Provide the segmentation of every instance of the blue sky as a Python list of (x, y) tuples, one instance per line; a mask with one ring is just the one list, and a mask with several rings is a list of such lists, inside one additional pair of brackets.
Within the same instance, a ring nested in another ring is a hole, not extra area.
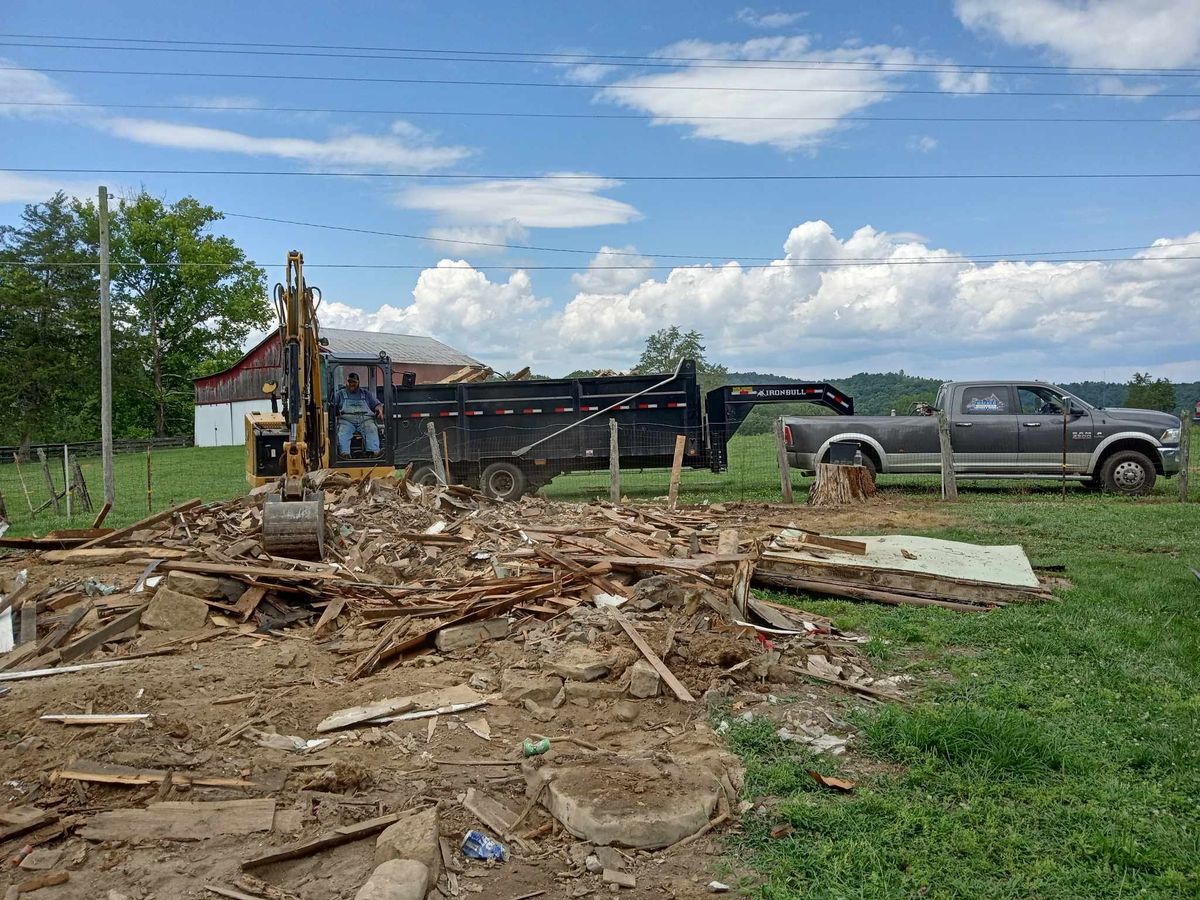
[[(557, 181), (0, 173), (0, 223), (58, 187), (90, 196), (101, 181), (118, 193), (143, 188), (172, 200), (188, 193), (226, 212), (445, 238), (578, 249), (564, 254), (398, 239), (229, 217), (222, 225), (260, 263), (275, 263), (296, 246), (311, 264), (406, 265), (416, 269), (314, 268), (309, 275), (327, 296), (326, 324), (432, 334), (503, 369), (526, 364), (551, 375), (582, 366), (628, 366), (650, 330), (673, 323), (703, 331), (712, 357), (732, 367), (813, 377), (889, 368), (946, 376), (1126, 377), (1136, 368), (1189, 380), (1200, 376), (1199, 260), (1198, 179), (951, 181), (642, 182), (620, 176), (678, 174), (715, 175), (1199, 172), (1200, 69), (1140, 77), (1127, 70), (1200, 67), (1200, 4), (1195, 0), (953, 0), (915, 4), (583, 3), (460, 4), (362, 3), (333, 12), (329, 4), (294, 2), (286, 13), (258, 4), (40, 3), (9, 0), (0, 31), (13, 34), (126, 38), (106, 50), (17, 45), (92, 41), (0, 37), (0, 101), (180, 106), (175, 109), (0, 105), (0, 166), (520, 175), (567, 173), (592, 177)], [(190, 52), (196, 44), (130, 44), (130, 40), (250, 43), (243, 49), (284, 51), (301, 44), (418, 50), (381, 59)], [(1109, 118), (1109, 123), (988, 123), (953, 121), (855, 121), (861, 117)], [(1110, 262), (1035, 263), (1027, 252), (1154, 245), (1152, 250), (1077, 255)], [(434, 116), (419, 111), (626, 114), (624, 119)], [(469, 85), (252, 78), (273, 74), (487, 82)], [(579, 64), (498, 60), (511, 53), (608, 55), (608, 60), (556, 58)], [(105, 69), (192, 73), (159, 77), (48, 70)], [(656, 67), (597, 66), (624, 56), (655, 58)], [(486, 51), (491, 61), (449, 59), (437, 50)], [(278, 107), (379, 110), (383, 113), (280, 112)], [(1066, 75), (1063, 66), (1127, 72)], [(1012, 254), (1014, 262), (972, 261), (971, 256)], [(497, 81), (541, 82), (545, 87), (500, 86)]]

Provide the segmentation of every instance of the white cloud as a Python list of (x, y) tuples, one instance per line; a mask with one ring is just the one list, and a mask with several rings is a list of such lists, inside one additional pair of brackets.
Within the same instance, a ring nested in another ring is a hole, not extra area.
[(432, 335), (475, 356), (508, 359), (520, 347), (530, 342), (533, 324), (546, 315), (549, 301), (535, 297), (529, 275), (521, 271), (513, 273), (506, 282), (493, 281), (464, 261), (446, 260), (421, 273), (412, 292), (412, 302), (403, 306), (384, 305), (374, 312), (367, 312), (339, 302), (322, 304), (321, 321), (327, 326), (379, 331)]
[(1077, 66), (1140, 67), (1162, 67), (1181, 66), (1200, 62), (1200, 18), (1195, 0), (956, 0), (955, 11), (962, 24), (973, 30), (990, 33), (1011, 44), (1047, 48)]
[(760, 12), (752, 8), (747, 7), (738, 11), (736, 15), (737, 20), (751, 27), (765, 29), (783, 28), (794, 24), (804, 18), (807, 12)]
[(511, 179), (456, 185), (428, 185), (411, 188), (397, 195), (397, 201), (402, 207), (428, 210), (440, 214), (452, 222), (498, 224), (512, 220), (527, 228), (573, 228), (626, 223), (642, 217), (636, 208), (626, 203), (603, 196), (599, 192), (620, 186), (620, 181), (598, 177), (589, 176), (560, 180)]
[(590, 262), (587, 271), (572, 275), (572, 283), (582, 292), (592, 294), (616, 293), (630, 288), (652, 277), (655, 272), (647, 267), (653, 266), (653, 259), (639, 254), (633, 244), (618, 248), (602, 246)]
[(970, 94), (992, 90), (992, 81), (989, 73), (952, 68), (941, 71), (936, 75), (939, 88), (948, 92), (960, 94)]
[(0, 57), (0, 116), (27, 117), (53, 115), (63, 115), (62, 110), (33, 106), (8, 106), (3, 103), (68, 103), (74, 100), (70, 93), (58, 86), (52, 79), (41, 73), (17, 67), (16, 62)]
[[(655, 124), (688, 124), (696, 136), (746, 144), (769, 144), (788, 151), (815, 147), (840, 125), (838, 120), (885, 100), (886, 95), (871, 92), (895, 87), (904, 73), (851, 66), (852, 71), (826, 68), (781, 68), (777, 63), (820, 59), (855, 64), (909, 64), (919, 61), (910, 50), (886, 46), (846, 47), (815, 51), (806, 36), (760, 38), (741, 43), (683, 42), (664, 49), (661, 55), (711, 59), (768, 60), (760, 65), (749, 61), (736, 68), (721, 68), (701, 62), (667, 73), (635, 76), (604, 88), (597, 97), (652, 114)], [(751, 116), (757, 119), (712, 119), (711, 116)], [(747, 91), (746, 88), (785, 88), (791, 91)]]
[(83, 198), (93, 198), (97, 190), (97, 183), (28, 176), (20, 173), (0, 172), (0, 203), (41, 203), (46, 201), (56, 193), (61, 191), (68, 195)]
[[(914, 238), (864, 227), (842, 240), (822, 221), (800, 224), (789, 233), (782, 258), (764, 268), (745, 268), (736, 263), (676, 268), (662, 278), (644, 278), (622, 290), (583, 281), (583, 289), (557, 312), (536, 296), (527, 274), (518, 272), (506, 282), (494, 282), (465, 263), (445, 261), (421, 274), (411, 305), (362, 315), (374, 326), (431, 333), (499, 367), (540, 362), (540, 370), (553, 374), (581, 367), (629, 365), (649, 333), (672, 323), (704, 333), (711, 357), (736, 369), (788, 372), (814, 377), (891, 366), (946, 377), (1032, 377), (1053, 371), (1064, 380), (1101, 365), (1116, 372), (1139, 367), (1164, 372), (1194, 358), (1200, 327), (1192, 313), (1200, 266), (1194, 242), (1200, 242), (1200, 232), (1157, 242), (1133, 261), (974, 263), (949, 250), (930, 247)], [(863, 259), (884, 260), (878, 264), (853, 265)]]
[(256, 156), (269, 156), (302, 161), (309, 164), (333, 166), (378, 166), (399, 171), (429, 171), (442, 168), (468, 157), (472, 151), (463, 147), (424, 145), (412, 139), (413, 126), (402, 123), (401, 136), (348, 133), (321, 140), (309, 138), (255, 136), (231, 130), (148, 119), (118, 117), (105, 120), (103, 127), (120, 137), (140, 143), (186, 150), (233, 153)]
[(437, 239), (437, 247), (443, 252), (448, 252), (460, 255), (494, 255), (506, 252), (506, 248), (502, 246), (492, 246), (527, 242), (529, 238), (529, 231), (513, 218), (499, 225), (433, 227), (427, 233), (429, 237)]
[(926, 135), (922, 136), (913, 136), (908, 139), (906, 146), (911, 152), (924, 153), (932, 152), (938, 145), (939, 141), (931, 136)]

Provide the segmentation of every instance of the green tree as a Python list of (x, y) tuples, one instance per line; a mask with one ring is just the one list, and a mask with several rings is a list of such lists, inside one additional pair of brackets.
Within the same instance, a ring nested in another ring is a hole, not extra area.
[(1127, 388), (1124, 404), (1126, 407), (1156, 410), (1171, 412), (1176, 409), (1175, 389), (1167, 379), (1153, 379), (1149, 372), (1143, 373), (1135, 372)]
[(703, 335), (694, 329), (684, 332), (676, 324), (649, 335), (637, 365), (632, 370), (636, 373), (656, 373), (673, 371), (680, 359), (695, 359), (700, 384), (703, 393), (725, 384), (727, 372), (725, 367), (707, 362)]
[(61, 192), (45, 203), (26, 206), (17, 225), (0, 228), (0, 385), (0, 442), (24, 444), (33, 441), (91, 438), (98, 429), (98, 419), (89, 420), (83, 411), (98, 407), (98, 293), (95, 257), (86, 230)]
[[(192, 378), (211, 367), (211, 361), (229, 359), (253, 328), (265, 328), (270, 317), (264, 271), (252, 263), (230, 238), (209, 233), (210, 226), (222, 218), (220, 213), (188, 196), (170, 205), (144, 192), (118, 203), (111, 220), (113, 309), (136, 351), (140, 384), (126, 399), (147, 408), (155, 436), (189, 429), (193, 397)], [(92, 234), (98, 233), (95, 205), (90, 202), (79, 206)]]

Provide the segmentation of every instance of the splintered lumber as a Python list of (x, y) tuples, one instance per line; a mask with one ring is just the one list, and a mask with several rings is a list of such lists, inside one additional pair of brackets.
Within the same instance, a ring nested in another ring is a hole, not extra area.
[(99, 512), (93, 522), (92, 528), (100, 528), (112, 508), (112, 504), (111, 501), (106, 501), (102, 506)]
[(346, 606), (346, 599), (338, 596), (328, 603), (314, 627), (312, 633), (314, 637), (321, 637), (327, 631), (332, 630), (335, 621)]
[(267, 592), (262, 586), (255, 585), (248, 588), (237, 601), (233, 611), (234, 616), (241, 622), (245, 622), (255, 611)]
[(45, 714), (38, 717), (43, 721), (50, 721), (71, 726), (117, 725), (150, 719), (150, 713), (119, 713), (117, 714)]
[(51, 780), (70, 780), (88, 782), (127, 785), (144, 785), (169, 783), (174, 786), (180, 785), (250, 789), (262, 789), (269, 786), (259, 782), (238, 778), (204, 775), (196, 772), (143, 769), (80, 759), (65, 768), (53, 771)]
[(818, 463), (816, 477), (810, 489), (808, 501), (809, 505), (818, 507), (835, 506), (864, 502), (875, 496), (877, 492), (874, 481), (866, 467), (823, 463)]
[(43, 554), (42, 561), (54, 563), (73, 563), (116, 564), (138, 560), (148, 557), (164, 560), (169, 559), (181, 559), (191, 554), (189, 550), (148, 546), (120, 547), (89, 547), (81, 544), (73, 549), (51, 550)]
[(277, 862), (308, 856), (322, 850), (358, 840), (380, 832), (400, 819), (402, 814), (393, 813), (354, 824), (338, 827), (315, 838), (301, 841), (287, 845), (265, 854), (241, 861), (241, 869), (246, 870)]
[[(272, 578), (288, 581), (300, 582), (330, 580), (339, 577), (330, 570), (291, 569), (277, 567), (220, 563), (194, 560), (168, 560), (159, 565), (159, 572), (184, 571), (208, 575), (241, 576), (252, 578)], [(149, 563), (153, 559), (147, 558), (145, 562)]]
[(668, 508), (674, 511), (677, 507), (682, 465), (686, 443), (686, 435), (678, 434), (676, 440), (670, 473), (668, 496)]
[(63, 647), (58, 651), (60, 661), (69, 662), (99, 648), (105, 643), (139, 624), (142, 615), (148, 604), (143, 604), (83, 637)]
[(19, 836), (53, 823), (58, 820), (58, 814), (51, 812), (46, 812), (35, 807), (27, 806), (0, 808), (0, 844)]
[(857, 555), (867, 555), (867, 546), (865, 542), (833, 537), (805, 531), (801, 534), (800, 543)]
[(790, 667), (792, 672), (817, 681), (833, 685), (867, 697), (895, 702), (906, 702), (908, 699), (896, 693), (879, 689), (874, 687), (819, 674), (799, 667)]
[(76, 665), (29, 670), (25, 671), (0, 673), (0, 681), (14, 681), (82, 671), (127, 665), (131, 660), (125, 659), (116, 659)]
[(144, 809), (119, 809), (98, 813), (85, 822), (78, 833), (86, 839), (99, 841), (200, 840), (219, 835), (244, 835), (273, 830), (276, 802), (272, 798), (223, 801), (177, 801), (153, 803)]
[(202, 501), (198, 498), (194, 498), (163, 511), (148, 516), (124, 528), (118, 529), (82, 545), (80, 549), (99, 546), (123, 539), (137, 531), (170, 519), (176, 514), (186, 511), (200, 505)]
[(615, 607), (607, 607), (608, 612), (617, 622), (645, 658), (680, 700), (687, 702), (696, 702), (688, 690), (676, 677), (640, 634), (632, 623)]
[(968, 612), (983, 612), (996, 605), (1004, 605), (999, 601), (993, 601), (988, 605), (978, 605), (922, 596), (912, 593), (900, 593), (884, 590), (874, 589), (843, 581), (825, 581), (768, 571), (758, 570), (755, 579), (768, 584), (796, 589), (811, 593), (879, 602), (891, 605), (934, 606)]

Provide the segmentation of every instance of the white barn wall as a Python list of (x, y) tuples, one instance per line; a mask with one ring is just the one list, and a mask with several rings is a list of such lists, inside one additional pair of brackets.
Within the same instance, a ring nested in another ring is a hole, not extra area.
[(249, 412), (270, 412), (270, 399), (257, 400), (198, 405), (194, 406), (194, 441), (196, 446), (223, 446), (242, 445), (245, 440), (244, 416)]

